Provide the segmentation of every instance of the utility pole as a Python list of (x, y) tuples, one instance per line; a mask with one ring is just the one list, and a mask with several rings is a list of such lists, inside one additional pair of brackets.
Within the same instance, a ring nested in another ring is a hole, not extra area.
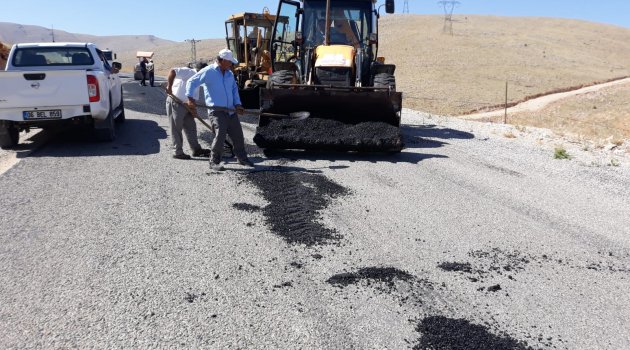
[(51, 30), (52, 42), (55, 42), (54, 33), (54, 27), (51, 23)]
[(196, 43), (201, 41), (202, 40), (189, 39), (184, 40), (191, 43), (191, 62), (194, 63), (196, 62)]
[(439, 1), (438, 4), (442, 5), (444, 9), (445, 16), (444, 21), (443, 33), (450, 33), (451, 37), (453, 35), (452, 22), (453, 22), (452, 17), (453, 11), (455, 7), (456, 6), (460, 4), (460, 2), (459, 1), (449, 0), (442, 0), (444, 1)]
[(409, 9), (408, 0), (405, 0), (404, 3), (403, 9), (403, 13), (407, 13), (407, 14), (409, 13)]

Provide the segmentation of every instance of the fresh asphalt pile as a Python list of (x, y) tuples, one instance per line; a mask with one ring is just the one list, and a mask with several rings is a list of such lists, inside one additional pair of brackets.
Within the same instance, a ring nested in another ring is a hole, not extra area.
[[(367, 289), (380, 294), (389, 295), (401, 305), (418, 311), (422, 315), (415, 329), (420, 334), (413, 349), (508, 349), (521, 350), (532, 349), (526, 342), (514, 339), (496, 324), (477, 325), (466, 319), (451, 317), (458, 312), (448, 301), (452, 292), (447, 287), (413, 275), (403, 270), (389, 266), (372, 266), (336, 274), (325, 280), (329, 284), (342, 289), (351, 286)], [(269, 170), (251, 172), (245, 175), (246, 180), (260, 190), (262, 197), (269, 203), (263, 207), (246, 203), (233, 203), (232, 208), (247, 212), (261, 212), (270, 230), (291, 245), (300, 245), (309, 249), (328, 244), (344, 246), (343, 238), (337, 231), (322, 224), (318, 213), (330, 205), (333, 199), (352, 194), (349, 190), (320, 174), (288, 167), (277, 167)], [(517, 251), (505, 252), (499, 249), (492, 249), (488, 251), (470, 251), (469, 256), (479, 259), (477, 269), (471, 263), (444, 262), (437, 267), (446, 272), (459, 272), (482, 277), (498, 271), (520, 271), (531, 259)], [(534, 343), (552, 346), (550, 341), (545, 342), (543, 335), (525, 333), (525, 337)], [(294, 288), (300, 284), (293, 281), (285, 281), (274, 285), (273, 289)], [(499, 284), (487, 286), (488, 293), (502, 290)], [(303, 263), (292, 262), (291, 267), (302, 270)], [(319, 254), (310, 254), (317, 261), (323, 257)], [(475, 282), (481, 278), (469, 278)], [(479, 287), (479, 292), (487, 288)]]
[(489, 332), (487, 327), (473, 324), (466, 320), (462, 319), (454, 319), (441, 316), (432, 316), (423, 319), (418, 325), (416, 330), (422, 334), (418, 344), (413, 348), (417, 350), (434, 349), (463, 350), (529, 350), (534, 349), (521, 342), (504, 335), (495, 335)]
[[(518, 341), (505, 332), (498, 329), (497, 325), (477, 325), (465, 319), (448, 317), (444, 313), (453, 313), (458, 311), (447, 304), (449, 290), (444, 286), (417, 277), (405, 271), (392, 267), (366, 267), (353, 272), (347, 272), (336, 274), (328, 279), (327, 283), (343, 289), (352, 285), (365, 288), (371, 288), (381, 294), (390, 295), (399, 301), (400, 305), (417, 309), (425, 315), (414, 329), (421, 335), (413, 348), (419, 350), (447, 349), (452, 350), (486, 349), (501, 350), (529, 350), (533, 348), (528, 345), (526, 341)], [(460, 267), (467, 271), (469, 264), (443, 264), (447, 269), (460, 270)], [(541, 336), (528, 334), (528, 338), (541, 343)], [(553, 346), (548, 341), (545, 346)]]
[[(333, 198), (347, 194), (348, 190), (322, 175), (299, 171), (271, 171), (252, 172), (245, 177), (259, 189), (265, 199), (270, 203), (262, 209), (264, 217), (272, 232), (282, 237), (289, 243), (310, 246), (329, 243), (340, 240), (340, 236), (335, 230), (324, 226), (318, 220), (319, 216), (318, 212), (326, 207)], [(252, 210), (253, 208), (244, 204), (238, 204), (237, 208), (243, 210)]]
[(336, 120), (323, 118), (312, 117), (303, 120), (285, 119), (273, 119), (267, 125), (259, 126), (253, 141), (259, 146), (263, 148), (296, 149), (304, 149), (369, 152), (398, 152), (404, 147), (399, 128), (383, 122), (365, 122), (357, 124), (347, 124)]

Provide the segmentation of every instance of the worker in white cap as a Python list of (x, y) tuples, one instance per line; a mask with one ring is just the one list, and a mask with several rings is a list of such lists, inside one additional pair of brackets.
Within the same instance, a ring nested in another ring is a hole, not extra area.
[(214, 63), (201, 70), (188, 80), (186, 87), (187, 102), (193, 111), (196, 104), (194, 93), (200, 86), (204, 87), (206, 105), (209, 107), (209, 117), (215, 129), (215, 137), (211, 146), (210, 169), (216, 171), (221, 171), (225, 169), (221, 163), (224, 142), (228, 134), (233, 143), (233, 151), (238, 160), (238, 163), (244, 166), (253, 167), (253, 163), (248, 159), (245, 149), (243, 132), (238, 115), (245, 113), (239, 96), (237, 83), (231, 70), (232, 65), (238, 63), (230, 50), (224, 49), (219, 52)]

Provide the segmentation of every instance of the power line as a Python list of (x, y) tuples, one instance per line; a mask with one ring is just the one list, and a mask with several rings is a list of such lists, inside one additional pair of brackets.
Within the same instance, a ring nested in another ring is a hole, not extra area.
[(191, 62), (194, 63), (196, 62), (196, 43), (202, 41), (200, 40), (190, 39), (186, 39), (185, 42), (190, 42), (191, 44)]

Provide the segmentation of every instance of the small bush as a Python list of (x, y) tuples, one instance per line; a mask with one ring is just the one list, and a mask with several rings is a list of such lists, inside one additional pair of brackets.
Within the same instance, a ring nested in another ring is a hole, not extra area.
[(564, 148), (558, 147), (560, 148), (556, 148), (554, 152), (554, 159), (570, 159), (571, 157)]

